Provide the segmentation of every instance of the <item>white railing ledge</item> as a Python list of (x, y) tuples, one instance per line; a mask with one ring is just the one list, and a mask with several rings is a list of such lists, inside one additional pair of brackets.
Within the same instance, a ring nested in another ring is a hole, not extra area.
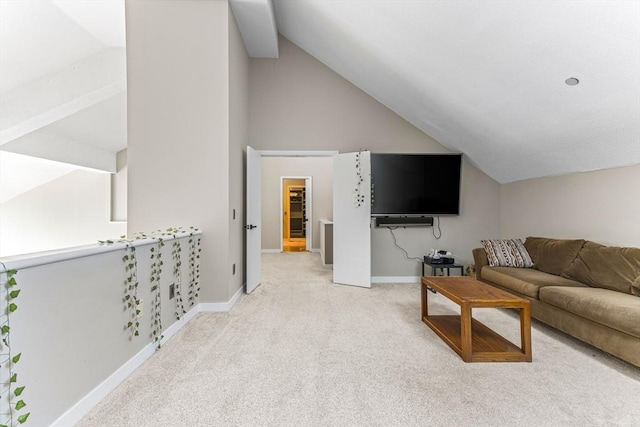
[[(154, 237), (133, 239), (130, 241), (124, 241), (121, 239), (113, 239), (111, 243), (99, 243), (88, 245), (62, 249), (1, 258), (0, 261), (7, 270), (22, 270), (39, 266), (76, 259), (125, 249), (128, 246), (138, 247), (156, 243), (160, 237), (164, 241), (168, 241), (203, 234), (200, 230), (194, 229), (171, 233), (152, 235)], [(0, 267), (0, 272), (4, 271), (1, 265)]]

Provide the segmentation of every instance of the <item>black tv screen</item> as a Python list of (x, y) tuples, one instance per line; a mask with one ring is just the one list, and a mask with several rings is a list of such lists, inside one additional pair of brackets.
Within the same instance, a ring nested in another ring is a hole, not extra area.
[(459, 215), (460, 177), (462, 154), (393, 154), (371, 153), (371, 160), (372, 204), (371, 211), (372, 216), (409, 215)]

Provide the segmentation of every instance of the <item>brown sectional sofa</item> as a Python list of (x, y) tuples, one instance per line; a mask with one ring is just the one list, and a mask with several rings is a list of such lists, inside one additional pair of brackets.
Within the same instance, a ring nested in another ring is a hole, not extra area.
[(473, 249), (477, 278), (484, 282), (530, 300), (532, 317), (620, 358), (640, 368), (640, 248), (609, 247), (585, 240), (565, 240), (534, 237), (528, 237), (524, 244), (534, 263), (534, 268), (490, 267), (484, 248)]

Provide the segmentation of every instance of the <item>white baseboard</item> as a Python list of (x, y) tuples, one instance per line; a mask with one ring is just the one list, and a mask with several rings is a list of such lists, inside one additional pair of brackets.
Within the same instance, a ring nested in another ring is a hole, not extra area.
[(371, 276), (371, 283), (420, 283), (420, 277), (418, 276)]
[[(156, 343), (149, 343), (141, 350), (90, 392), (51, 424), (52, 427), (75, 425), (94, 407), (122, 382), (151, 356), (156, 352)], [(162, 333), (164, 337), (161, 343), (164, 343), (183, 327), (190, 320), (199, 312), (199, 308), (197, 304), (179, 320), (175, 322)]]
[(244, 283), (236, 292), (233, 296), (228, 302), (220, 303), (199, 303), (199, 312), (226, 312), (230, 311), (237, 301), (242, 295), (244, 291), (245, 285)]
[[(156, 343), (149, 343), (108, 377), (51, 424), (52, 427), (60, 427), (74, 425), (79, 422), (82, 418), (150, 357), (156, 352)], [(163, 337), (161, 344), (165, 343), (192, 319), (198, 312), (228, 312), (242, 295), (245, 287), (243, 284), (229, 301), (224, 303), (200, 303), (191, 308), (185, 315), (163, 331)]]
[(310, 252), (315, 253), (320, 253), (320, 248), (312, 248)]
[(156, 348), (155, 344), (149, 343), (140, 351), (90, 392), (51, 424), (52, 427), (72, 426), (79, 422), (84, 416), (100, 402), (154, 353)]

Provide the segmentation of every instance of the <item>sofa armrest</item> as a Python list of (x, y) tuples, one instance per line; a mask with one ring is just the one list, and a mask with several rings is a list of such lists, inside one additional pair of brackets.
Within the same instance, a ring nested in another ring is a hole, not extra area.
[(472, 250), (474, 259), (476, 275), (476, 279), (481, 279), (481, 271), (483, 267), (489, 265), (488, 259), (484, 248), (476, 248)]

